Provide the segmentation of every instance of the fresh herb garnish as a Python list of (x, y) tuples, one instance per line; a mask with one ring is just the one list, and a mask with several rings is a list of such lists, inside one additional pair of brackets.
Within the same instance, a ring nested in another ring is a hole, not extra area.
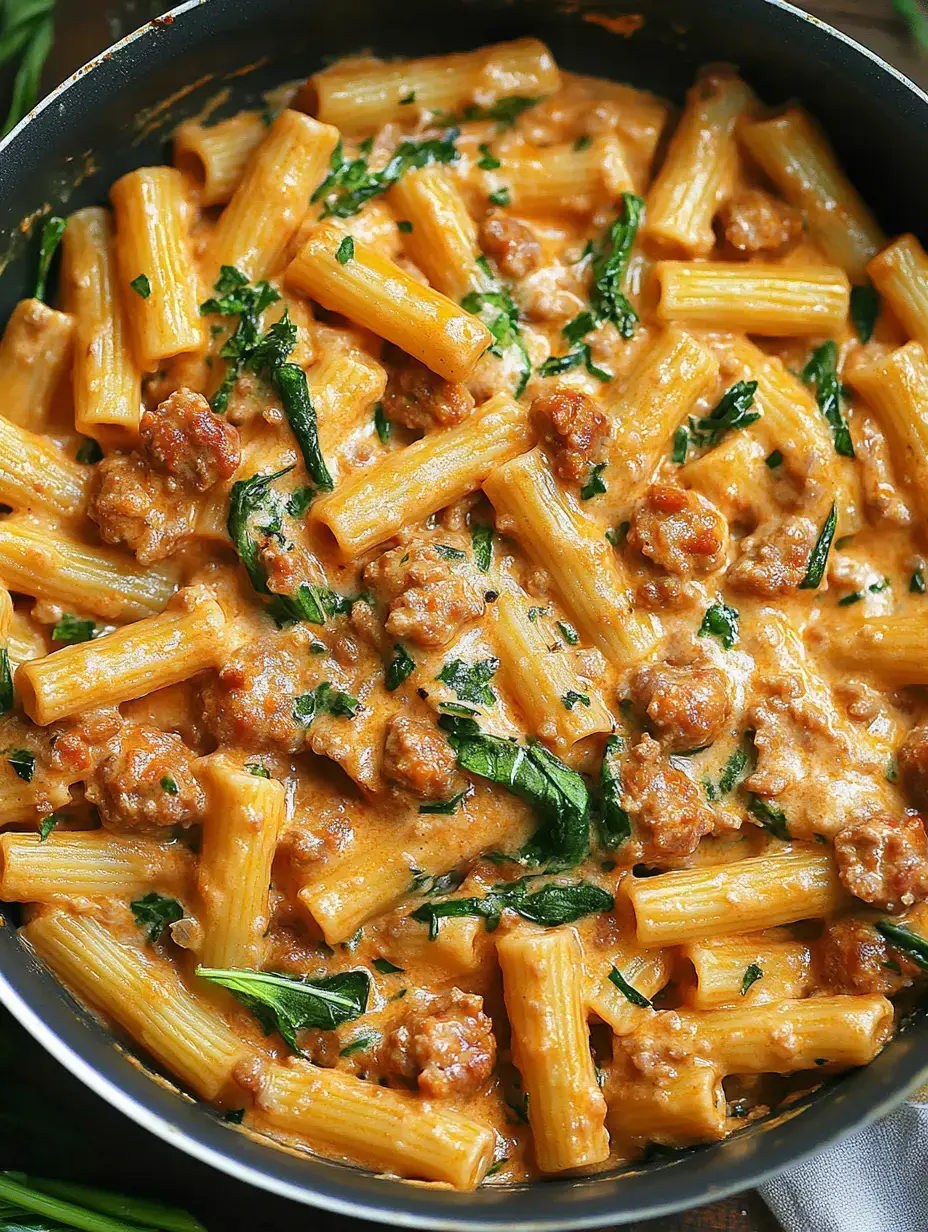
[(358, 700), (345, 692), (334, 688), (330, 682), (322, 682), (311, 692), (297, 696), (294, 700), (292, 709), (293, 719), (305, 727), (309, 727), (316, 716), (326, 714), (338, 717), (353, 717), (357, 714), (360, 704)]
[(320, 489), (330, 491), (334, 485), (321, 451), (319, 440), (316, 413), (304, 370), (295, 364), (282, 363), (273, 372), (273, 379), (281, 399), (285, 414), (298, 445), (307, 472)]
[(354, 259), (355, 252), (354, 239), (349, 235), (343, 238), (338, 246), (335, 255), (338, 263), (344, 265)]
[(747, 749), (740, 747), (731, 754), (723, 768), (717, 787), (707, 783), (707, 787), (712, 787), (711, 794), (707, 789), (707, 794), (710, 800), (720, 799), (729, 794), (741, 780), (748, 766), (750, 759)]
[(307, 485), (299, 488), (292, 492), (286, 503), (286, 511), (291, 517), (298, 518), (302, 517), (310, 506), (315, 495), (315, 491), (312, 487)]
[(267, 584), (267, 573), (261, 558), (261, 545), (251, 532), (252, 523), (263, 539), (281, 535), (282, 500), (272, 487), (274, 482), (292, 470), (292, 466), (270, 474), (258, 474), (234, 484), (230, 493), (227, 525), (229, 534), (255, 591), (272, 599), (270, 610), (280, 621), (306, 621), (321, 625), (327, 621), (322, 591), (314, 585), (304, 581), (290, 596), (271, 594)]
[(576, 139), (573, 145), (574, 152), (580, 152), (589, 148), (592, 144), (592, 136), (586, 135)]
[(523, 851), (523, 857), (534, 862), (549, 861), (550, 866), (571, 867), (580, 863), (588, 853), (590, 794), (583, 777), (568, 767), (541, 744), (520, 745), (482, 732), (474, 718), (443, 714), (438, 721), (456, 754), (458, 767), (503, 786), (534, 807), (542, 822)]
[(200, 314), (207, 315), (238, 316), (238, 321), (235, 330), (221, 347), (219, 355), (228, 361), (226, 373), (220, 386), (212, 400), (212, 409), (218, 413), (225, 413), (235, 383), (247, 360), (260, 341), (260, 317), (265, 309), (280, 298), (279, 294), (266, 280), (249, 287), (247, 278), (233, 266), (223, 265), (214, 287), (215, 295), (200, 304)]
[(15, 699), (15, 695), (8, 649), (4, 646), (0, 651), (0, 715), (5, 715), (13, 709)]
[(623, 521), (615, 528), (610, 528), (605, 531), (605, 539), (615, 548), (619, 548), (625, 543), (630, 527), (630, 521)]
[(806, 574), (799, 586), (799, 589), (816, 589), (821, 583), (825, 572), (828, 556), (834, 536), (837, 520), (837, 504), (833, 503), (821, 531), (811, 552)]
[(838, 352), (836, 344), (832, 339), (814, 350), (801, 375), (803, 381), (814, 386), (817, 404), (824, 417), (832, 429), (835, 451), (841, 456), (853, 458), (855, 454), (849, 428), (841, 407), (841, 388), (837, 371)]
[(481, 156), (477, 161), (477, 166), (482, 170), (490, 171), (498, 169), (502, 165), (500, 160), (493, 155), (489, 147), (486, 143), (482, 143), (478, 146), (478, 150)]
[(850, 314), (861, 343), (866, 343), (871, 339), (880, 311), (881, 304), (879, 295), (871, 283), (852, 287), (850, 297)]
[(438, 163), (448, 164), (457, 160), (459, 155), (454, 143), (460, 131), (452, 127), (439, 139), (417, 142), (406, 140), (399, 144), (383, 170), (374, 173), (368, 169), (367, 150), (354, 160), (346, 160), (341, 141), (337, 144), (330, 160), (330, 173), (311, 196), (311, 203), (323, 201), (322, 219), (329, 216), (346, 218), (358, 213), (367, 201), (386, 192), (409, 171)]
[(421, 804), (418, 809), (419, 814), (440, 815), (451, 815), (456, 811), (458, 806), (466, 797), (470, 790), (466, 788), (445, 801), (437, 801)]
[(495, 931), (503, 910), (510, 909), (527, 919), (547, 927), (553, 927), (572, 922), (588, 914), (611, 911), (614, 906), (613, 895), (590, 882), (578, 882), (567, 885), (549, 884), (533, 893), (528, 893), (528, 887), (536, 878), (527, 877), (515, 882), (495, 885), (485, 896), (452, 899), (425, 903), (410, 914), (413, 919), (428, 924), (430, 940), (438, 936), (440, 919), (452, 917), (476, 916), (484, 919), (487, 931)]
[(66, 226), (66, 220), (60, 217), (52, 215), (46, 219), (43, 225), (40, 242), (40, 249), (34, 298), (44, 301), (46, 297), (47, 280), (53, 257), (59, 246)]
[[(627, 192), (622, 197), (622, 212), (614, 221), (598, 247), (590, 247), (593, 258), (591, 266), (592, 279), (590, 309), (580, 313), (561, 330), (569, 346), (576, 346), (586, 334), (604, 323), (613, 323), (622, 338), (632, 338), (639, 317), (622, 291), (622, 285), (644, 205), (641, 198)], [(584, 357), (575, 352), (562, 357), (553, 357), (542, 366), (542, 375), (553, 375), (568, 368), (556, 366), (558, 361), (572, 360), (568, 367), (577, 367)]]
[(217, 969), (198, 966), (195, 973), (199, 977), (225, 988), (254, 1014), (267, 1035), (276, 1029), (294, 1052), (300, 1052), (296, 1042), (296, 1032), (308, 1028), (331, 1030), (360, 1016), (367, 1008), (371, 982), (368, 971), (350, 971), (311, 980), (303, 980), (257, 970)]
[(741, 989), (741, 997), (745, 996), (754, 983), (763, 978), (763, 969), (755, 962), (751, 962), (744, 972)]
[(487, 199), (489, 204), (500, 207), (507, 207), (511, 205), (511, 195), (510, 190), (507, 186), (503, 186), (489, 194)]
[(26, 782), (31, 782), (35, 773), (36, 759), (32, 752), (22, 749), (9, 749), (7, 753), (7, 761), (18, 777)]
[(569, 711), (573, 709), (578, 703), (588, 708), (590, 707), (591, 701), (589, 696), (578, 692), (574, 690), (568, 690), (561, 698), (563, 706)]
[(64, 614), (54, 627), (52, 633), (52, 639), (57, 642), (73, 644), (92, 640), (96, 632), (96, 626), (94, 621), (87, 619), (82, 619), (70, 614)]
[(577, 645), (579, 641), (579, 635), (572, 625), (566, 622), (557, 621), (556, 626), (567, 644), (573, 646)]
[(43, 817), (39, 825), (38, 834), (40, 842), (45, 842), (61, 821), (66, 819), (66, 815), (59, 812), (54, 812)]
[(463, 660), (455, 659), (445, 664), (436, 679), (448, 685), (460, 700), (479, 705), (493, 705), (497, 700), (496, 695), (489, 683), (493, 678), (499, 666), (499, 659), (494, 657), (467, 665)]
[(374, 407), (373, 416), (375, 428), (379, 439), (382, 444), (386, 445), (390, 438), (392, 427), (391, 423), (387, 418), (385, 414), (382, 402), (377, 402)]
[(492, 561), (494, 533), (493, 526), (474, 523), (471, 528), (471, 538), (474, 563), (479, 570), (485, 573), (489, 572)]
[(402, 973), (405, 969), (396, 965), (386, 958), (381, 957), (373, 959), (372, 966), (381, 974)]
[(712, 636), (716, 638), (725, 650), (729, 650), (736, 644), (739, 634), (739, 612), (719, 600), (708, 608), (701, 623), (697, 636), (701, 637)]
[(623, 974), (613, 965), (608, 976), (609, 981), (622, 993), (631, 1004), (643, 1009), (653, 1008), (651, 1001), (626, 981)]
[(614, 850), (631, 837), (631, 823), (628, 813), (622, 805), (621, 758), (625, 751), (625, 738), (614, 733), (608, 737), (605, 744), (600, 773), (600, 805), (598, 819), (599, 841), (606, 850)]
[(672, 439), (671, 454), (671, 461), (679, 465), (685, 463), (689, 445), (689, 433), (686, 425), (680, 425), (676, 430)]
[(779, 449), (775, 449), (765, 458), (765, 465), (770, 469), (776, 469), (781, 465), (785, 457)]
[(259, 763), (246, 763), (245, 768), (251, 775), (265, 779), (270, 779), (271, 775), (268, 769)]
[(698, 419), (689, 417), (689, 433), (694, 446), (705, 449), (714, 448), (728, 432), (742, 429), (757, 421), (761, 413), (750, 411), (757, 388), (757, 381), (739, 381), (729, 388), (712, 411)]
[(347, 1043), (339, 1052), (339, 1057), (348, 1057), (359, 1052), (367, 1051), (379, 1044), (382, 1040), (382, 1035), (378, 1032), (371, 1032), (356, 1037)]
[(909, 592), (916, 594), (924, 594), (926, 591), (926, 581), (923, 567), (918, 565), (912, 574), (909, 583)]
[(149, 278), (143, 273), (130, 281), (129, 285), (142, 299), (147, 300), (151, 294), (151, 284)]
[(96, 440), (92, 438), (85, 438), (79, 446), (76, 452), (76, 460), (81, 463), (90, 465), (95, 464), (102, 460), (103, 456), (102, 448)]
[(400, 105), (408, 105), (414, 103), (416, 98), (415, 90), (410, 90), (407, 94), (399, 100)]
[(393, 692), (404, 682), (415, 669), (415, 662), (412, 657), (402, 645), (396, 643), (393, 648), (393, 656), (385, 671), (385, 687), (388, 692)]
[(403, 234), (411, 234), (413, 231), (413, 223), (408, 220), (398, 220), (397, 225), (397, 229)]
[(154, 891), (129, 904), (136, 922), (139, 927), (147, 930), (148, 939), (152, 942), (157, 942), (169, 925), (182, 919), (184, 914), (182, 906), (176, 899), (164, 896)]
[(466, 559), (466, 553), (463, 551), (450, 545), (442, 543), (437, 543), (432, 545), (435, 551), (445, 559), (458, 561)]
[(494, 290), (469, 292), (460, 303), (466, 311), (480, 317), (487, 326), (494, 340), (487, 352), (501, 358), (509, 347), (516, 347), (520, 357), (520, 373), (512, 396), (519, 398), (525, 389), (531, 374), (531, 363), (520, 327), (520, 313), (508, 287), (499, 283)]
[(580, 498), (585, 501), (607, 491), (607, 484), (602, 478), (602, 474), (606, 467), (606, 463), (602, 462), (592, 465), (586, 481), (580, 491)]
[(784, 812), (776, 807), (763, 797), (753, 792), (748, 792), (748, 808), (754, 817), (761, 822), (762, 826), (779, 839), (786, 841), (790, 840), (792, 836), (789, 829), (787, 817)]
[(611, 380), (613, 374), (604, 369), (598, 367), (593, 363), (591, 346), (584, 342), (580, 342), (574, 350), (563, 356), (551, 356), (543, 362), (539, 369), (540, 374), (544, 377), (560, 375), (577, 367), (582, 363), (590, 374), (603, 382)]
[(928, 941), (908, 928), (891, 920), (882, 920), (877, 922), (875, 926), (878, 932), (895, 948), (905, 954), (923, 970), (928, 971)]
[(865, 597), (862, 591), (855, 591), (845, 596), (838, 600), (838, 605), (843, 607), (852, 605), (860, 601)]

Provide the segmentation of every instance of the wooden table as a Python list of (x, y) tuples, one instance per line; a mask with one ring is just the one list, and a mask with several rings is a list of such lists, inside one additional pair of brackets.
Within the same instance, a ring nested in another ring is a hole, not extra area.
[[(373, 1232), (373, 1224), (317, 1214), (236, 1183), (200, 1165), (159, 1142), (125, 1120), (63, 1072), (24, 1033), (10, 1023), (8, 1047), (0, 1046), (0, 1167), (20, 1167), (49, 1175), (66, 1176), (177, 1202), (196, 1212), (212, 1232), (279, 1232), (320, 1223), (329, 1232)], [(60, 0), (60, 33), (42, 83), (49, 89), (109, 42), (163, 11), (169, 0), (79, 0)], [(806, 7), (873, 49), (928, 88), (928, 57), (918, 55), (888, 0), (810, 0)], [(731, 1199), (676, 1216), (630, 1225), (632, 1232), (778, 1232), (779, 1227), (756, 1192), (746, 1192)], [(28, 1110), (39, 1098), (60, 1112), (54, 1126), (65, 1138), (59, 1150), (49, 1138), (45, 1111), (32, 1131), (5, 1122), (11, 1094)], [(29, 1075), (28, 1084), (19, 1085), (22, 1075)]]

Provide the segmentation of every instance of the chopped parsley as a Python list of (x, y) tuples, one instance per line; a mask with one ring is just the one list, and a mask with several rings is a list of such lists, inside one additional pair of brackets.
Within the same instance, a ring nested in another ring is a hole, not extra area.
[[(622, 338), (630, 339), (639, 318), (621, 289), (644, 205), (642, 199), (630, 193), (624, 193), (622, 213), (613, 221), (608, 232), (599, 245), (591, 248), (592, 261), (591, 265), (592, 281), (589, 310), (584, 310), (563, 327), (562, 334), (570, 347), (576, 347), (588, 333), (606, 323), (613, 323)], [(567, 370), (564, 363), (570, 360), (569, 367), (576, 367), (581, 362), (589, 363), (587, 346), (587, 358), (575, 351), (563, 357), (553, 357), (542, 366), (541, 375), (548, 376)]]
[(164, 896), (153, 891), (134, 901), (130, 905), (136, 924), (146, 930), (150, 941), (157, 942), (169, 925), (182, 919), (184, 914), (182, 906), (176, 899)]
[(911, 575), (908, 588), (910, 593), (917, 594), (924, 594), (926, 591), (926, 581), (923, 566), (917, 566)]
[(699, 637), (714, 636), (726, 651), (730, 649), (738, 642), (739, 630), (739, 614), (737, 610), (719, 601), (709, 607), (704, 616), (698, 632)]
[(785, 457), (779, 449), (775, 449), (766, 457), (765, 462), (766, 466), (770, 469), (776, 469), (781, 465)]
[(488, 145), (482, 142), (477, 148), (481, 156), (477, 161), (477, 165), (481, 170), (490, 171), (498, 169), (502, 165), (500, 160), (493, 155)]
[(872, 337), (876, 322), (879, 316), (881, 304), (879, 295), (874, 287), (869, 283), (852, 287), (850, 298), (850, 314), (861, 343), (867, 343)]
[(456, 128), (450, 128), (441, 138), (418, 142), (406, 140), (399, 144), (383, 169), (376, 172), (370, 171), (367, 159), (370, 149), (363, 150), (355, 160), (346, 160), (341, 141), (336, 146), (330, 160), (330, 173), (311, 196), (311, 203), (323, 202), (322, 218), (330, 216), (346, 218), (358, 213), (368, 200), (385, 193), (409, 171), (438, 163), (448, 164), (457, 160), (460, 155), (454, 144), (459, 132)]
[(471, 528), (471, 538), (474, 563), (479, 570), (485, 573), (489, 572), (492, 563), (494, 531), (491, 525), (474, 523)]
[(567, 644), (573, 646), (577, 645), (579, 641), (579, 635), (572, 625), (566, 622), (557, 621), (556, 624), (559, 631)]
[(563, 705), (568, 711), (572, 710), (578, 703), (589, 709), (591, 701), (588, 695), (569, 689), (561, 699)]
[(672, 439), (671, 456), (671, 461), (676, 464), (683, 464), (686, 460), (689, 444), (689, 433), (686, 425), (680, 425), (676, 430)]
[(489, 683), (493, 678), (499, 666), (499, 658), (494, 657), (467, 665), (463, 660), (455, 659), (445, 664), (435, 679), (448, 685), (460, 700), (479, 705), (494, 705), (497, 699), (495, 694)]
[(574, 152), (580, 152), (589, 148), (592, 144), (592, 136), (586, 135), (576, 139), (573, 145)]
[(7, 761), (18, 777), (27, 783), (32, 781), (36, 765), (36, 758), (30, 751), (22, 749), (10, 749), (7, 753)]
[(741, 997), (745, 996), (754, 983), (763, 978), (763, 969), (755, 962), (751, 962), (744, 972), (741, 988)]
[(447, 544), (438, 543), (433, 545), (434, 549), (444, 558), (450, 560), (466, 560), (466, 552)]
[(416, 99), (416, 95), (415, 90), (410, 90), (405, 96), (399, 99), (400, 105), (409, 105), (414, 103)]
[(588, 500), (607, 491), (607, 485), (602, 476), (607, 464), (603, 462), (592, 465), (586, 481), (579, 492), (582, 500)]
[(143, 273), (130, 281), (129, 286), (143, 299), (147, 300), (151, 294), (151, 286), (149, 278)]
[(387, 418), (385, 414), (382, 402), (377, 402), (374, 407), (373, 416), (374, 423), (378, 438), (382, 444), (386, 445), (390, 439), (392, 427), (392, 423)]
[(395, 644), (393, 648), (393, 656), (386, 668), (385, 675), (385, 686), (388, 692), (393, 692), (406, 680), (415, 669), (415, 662), (407, 650), (401, 644)]
[(756, 793), (750, 792), (748, 796), (748, 809), (761, 825), (776, 837), (785, 841), (790, 840), (792, 836), (789, 829), (787, 817), (784, 812)]
[(511, 195), (509, 187), (503, 186), (488, 195), (488, 202), (492, 205), (502, 207), (507, 207), (511, 205)]
[(355, 255), (354, 239), (349, 235), (344, 237), (338, 246), (335, 255), (338, 263), (344, 265), (353, 260)]
[(53, 812), (42, 819), (39, 825), (38, 834), (40, 842), (45, 842), (54, 829), (58, 826), (59, 822), (66, 819), (65, 814), (58, 812)]
[(52, 640), (59, 642), (69, 644), (86, 642), (93, 639), (96, 633), (96, 626), (94, 621), (87, 619), (82, 619), (66, 613), (61, 618), (55, 625), (52, 631)]
[(179, 791), (178, 786), (174, 778), (168, 775), (164, 775), (160, 781), (160, 786), (165, 793), (173, 796), (177, 795)]
[(472, 291), (461, 300), (462, 307), (467, 311), (480, 317), (488, 327), (494, 341), (488, 348), (489, 353), (500, 358), (509, 347), (515, 347), (520, 354), (520, 373), (512, 396), (519, 398), (525, 389), (531, 374), (531, 363), (520, 328), (520, 313), (508, 287), (498, 283), (497, 289), (486, 291)]
[(410, 234), (413, 230), (413, 223), (408, 220), (398, 220), (397, 225), (398, 230), (403, 234)]
[(615, 528), (610, 528), (605, 531), (605, 538), (615, 549), (623, 545), (630, 529), (630, 521), (623, 521)]
[(355, 717), (360, 707), (359, 700), (344, 692), (334, 688), (330, 682), (323, 682), (310, 692), (296, 697), (293, 702), (292, 713), (294, 720), (307, 728), (318, 715), (328, 714), (337, 717)]
[(246, 763), (245, 768), (251, 775), (265, 779), (271, 779), (270, 771), (264, 766), (259, 763)]

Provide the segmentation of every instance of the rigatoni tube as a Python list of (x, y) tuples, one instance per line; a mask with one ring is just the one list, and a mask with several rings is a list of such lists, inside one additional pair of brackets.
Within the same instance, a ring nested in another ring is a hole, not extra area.
[(867, 271), (878, 291), (888, 303), (912, 339), (928, 347), (928, 255), (914, 234), (907, 234), (899, 237), (869, 262)]
[(108, 437), (120, 443), (137, 435), (141, 412), (141, 373), (132, 351), (108, 210), (91, 206), (69, 216), (62, 240), (61, 288), (64, 305), (75, 319), (73, 386), (76, 426), (79, 432), (100, 439)]
[(872, 364), (855, 366), (850, 378), (851, 383), (873, 409), (884, 427), (900, 474), (907, 480), (924, 518), (928, 513), (928, 356), (921, 343), (913, 341), (883, 356)]
[(206, 125), (186, 120), (174, 133), (173, 160), (178, 170), (190, 178), (198, 191), (200, 205), (206, 206), (220, 205), (229, 201), (242, 179), (251, 153), (267, 136), (268, 128), (258, 111), (243, 111), (216, 124)]
[[(465, 381), (493, 339), (487, 326), (446, 296), (420, 282), (376, 250), (357, 241), (346, 240), (345, 230), (338, 222), (326, 222), (315, 228), (285, 273), (288, 286), (318, 301), (328, 310), (342, 314), (407, 352), (448, 381)], [(340, 257), (348, 251), (352, 254), (343, 261)]]
[(910, 609), (909, 613), (885, 617), (836, 622), (819, 635), (824, 647), (831, 658), (844, 666), (876, 675), (884, 682), (899, 687), (928, 684), (928, 655), (924, 652), (928, 642), (928, 614)]
[(216, 1101), (232, 1088), (234, 1070), (251, 1052), (250, 1046), (233, 1034), (223, 1019), (204, 1001), (192, 994), (181, 980), (174, 965), (147, 950), (119, 939), (101, 922), (89, 916), (54, 911), (33, 920), (20, 933), (33, 950), (80, 998), (103, 1010), (135, 1038), (141, 1046), (203, 1099)]
[(0, 501), (19, 511), (35, 511), (66, 518), (78, 516), (84, 513), (92, 468), (75, 461), (52, 439), (18, 426), (0, 415)]
[(636, 1154), (650, 1143), (679, 1148), (693, 1146), (719, 1140), (725, 1136), (727, 1125), (727, 1103), (718, 1070), (712, 1064), (690, 1062), (673, 1069), (673, 1076), (659, 1082), (641, 1074), (620, 1054), (606, 1069), (605, 1091), (608, 1104), (607, 1124), (614, 1149), (622, 1156)]
[(487, 46), (471, 52), (395, 61), (346, 61), (311, 76), (294, 99), (294, 104), (348, 133), (372, 132), (392, 121), (407, 118), (410, 110), (429, 109), (448, 113), (477, 100), (488, 103), (500, 97), (518, 95), (529, 97), (552, 94), (560, 87), (560, 72), (548, 48), (537, 39), (529, 38)]
[(656, 313), (661, 320), (687, 325), (781, 337), (834, 334), (847, 322), (851, 288), (846, 274), (839, 267), (799, 266), (755, 263), (660, 261), (653, 270), (661, 291)]
[(736, 124), (751, 108), (755, 98), (748, 86), (731, 70), (712, 68), (703, 73), (689, 92), (686, 105), (663, 163), (648, 192), (645, 224), (641, 235), (648, 247), (660, 255), (686, 257), (707, 256), (716, 243), (712, 225), (715, 214), (732, 192), (737, 172)]
[(190, 237), (191, 217), (183, 175), (173, 168), (158, 166), (137, 169), (116, 180), (110, 191), (116, 219), (116, 250), (123, 298), (131, 332), (135, 357), (143, 371), (152, 371), (165, 359), (206, 346), (199, 308), (197, 274)]
[(405, 524), (420, 521), (478, 488), (496, 468), (530, 447), (535, 439), (527, 411), (505, 394), (499, 394), (485, 403), (460, 425), (431, 433), (404, 449), (393, 451), (372, 466), (340, 485), (335, 492), (313, 504), (311, 518), (330, 528), (345, 556), (352, 558), (396, 534)]
[(363, 1166), (408, 1178), (444, 1183), (460, 1190), (472, 1190), (482, 1179), (492, 1159), (495, 1137), (491, 1129), (453, 1111), (440, 1109), (437, 1103), (424, 1103), (409, 1094), (387, 1089), (334, 1068), (321, 1068), (296, 1059), (288, 1065), (271, 1065), (264, 1070), (256, 1097), (254, 1123), (303, 1138), (310, 1146), (339, 1155)]
[(842, 267), (855, 282), (864, 281), (867, 263), (886, 243), (874, 216), (849, 181), (822, 133), (802, 109), (792, 106), (782, 114), (768, 119), (744, 122), (737, 135), (752, 157), (780, 190), (790, 203), (802, 209), (811, 235), (828, 260)]
[(601, 528), (580, 512), (555, 480), (539, 448), (498, 467), (483, 485), (507, 532), (515, 535), (532, 559), (548, 571), (564, 605), (580, 632), (601, 650), (614, 665), (623, 667), (642, 658), (652, 649), (660, 633), (656, 621), (647, 614), (634, 611), (631, 600), (631, 582), (622, 563), (604, 537)]
[(657, 878), (627, 878), (622, 887), (634, 913), (638, 940), (644, 946), (673, 945), (827, 916), (835, 911), (844, 898), (832, 855), (828, 851), (799, 848), (781, 854), (754, 857), (726, 865), (668, 872)]
[(198, 960), (207, 967), (260, 968), (263, 964), (269, 920), (268, 905), (272, 861), (285, 816), (287, 799), (281, 781), (258, 777), (229, 761), (224, 755), (215, 754), (198, 762), (197, 776), (207, 795), (207, 809), (197, 876), (202, 909), (203, 940)]
[(159, 844), (143, 839), (97, 830), (53, 833), (43, 841), (37, 833), (10, 833), (0, 836), (0, 895), (6, 901), (50, 903), (78, 899), (115, 897), (123, 898), (155, 888), (184, 896), (189, 889), (188, 881), (194, 865), (192, 853), (181, 843)]
[(46, 426), (52, 407), (53, 398), (62, 380), (70, 371), (75, 320), (70, 314), (56, 311), (37, 299), (24, 299), (17, 303), (6, 325), (0, 345), (0, 387), (3, 391), (3, 414), (8, 421), (27, 429), (38, 432)]
[(596, 1081), (585, 1014), (582, 949), (575, 929), (566, 927), (539, 932), (515, 932), (500, 938), (496, 946), (502, 972), (506, 1007), (512, 1030), (513, 1059), (521, 1075), (533, 1136), (536, 1162), (541, 1172), (550, 1173), (597, 1163), (608, 1157), (609, 1143), (605, 1126), (606, 1104)]
[(691, 943), (684, 948), (683, 955), (693, 965), (696, 981), (687, 996), (688, 1003), (696, 1008), (705, 1009), (727, 1004), (755, 1004), (805, 996), (812, 987), (811, 959), (808, 945), (771, 935), (739, 936)]
[(605, 397), (604, 408), (611, 422), (610, 437), (606, 447), (608, 491), (605, 496), (611, 517), (617, 520), (625, 514), (650, 478), (661, 458), (669, 454), (674, 432), (717, 379), (720, 365), (712, 352), (701, 342), (683, 330), (672, 328), (663, 333), (635, 367), (621, 394)]
[(404, 249), (427, 277), (431, 285), (457, 303), (470, 292), (488, 288), (488, 279), (476, 263), (481, 254), (478, 244), (476, 225), (468, 210), (455, 176), (447, 166), (437, 164), (409, 172), (398, 181), (389, 194), (390, 204), (399, 218), (409, 223), (411, 228), (403, 237)]
[(280, 268), (286, 247), (305, 216), (310, 196), (325, 176), (331, 155), (339, 138), (337, 130), (296, 111), (285, 108), (275, 119), (263, 142), (253, 150), (242, 178), (212, 233), (203, 262), (205, 282), (212, 288), (222, 265), (234, 266), (251, 281), (266, 278)]
[(195, 589), (181, 592), (170, 610), (123, 627), (95, 640), (71, 645), (42, 658), (22, 664), (16, 673), (16, 685), (25, 711), (34, 722), (44, 725), (92, 706), (114, 706), (187, 679), (208, 668), (216, 666), (224, 652), (223, 635), (225, 620), (221, 607), (212, 597)]
[(89, 612), (113, 620), (134, 620), (162, 611), (175, 588), (178, 573), (175, 566), (159, 565), (142, 568), (126, 552), (86, 545), (57, 526), (52, 534), (47, 523), (16, 515), (0, 521), (0, 578), (11, 590)]

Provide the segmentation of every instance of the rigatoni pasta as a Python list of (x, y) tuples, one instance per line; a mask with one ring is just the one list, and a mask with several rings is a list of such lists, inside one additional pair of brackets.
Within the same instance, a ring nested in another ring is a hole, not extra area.
[[(545, 44), (529, 38), (445, 57), (341, 60), (273, 98), (282, 111), (187, 118), (174, 134), (173, 165), (131, 169), (112, 188), (112, 205), (45, 219), (36, 297), (17, 304), (0, 345), (6, 399), (0, 448), (0, 898), (22, 906), (22, 940), (91, 1010), (119, 1027), (181, 1087), (288, 1149), (457, 1190), (634, 1164), (653, 1143), (669, 1149), (712, 1143), (881, 1050), (926, 968), (928, 712), (921, 697), (928, 632), (928, 363), (923, 352), (925, 255), (912, 235), (888, 244), (817, 130), (798, 108), (772, 114), (730, 68), (701, 71), (681, 113), (642, 90), (561, 72)], [(57, 288), (49, 265), (63, 225), (64, 251)]]

